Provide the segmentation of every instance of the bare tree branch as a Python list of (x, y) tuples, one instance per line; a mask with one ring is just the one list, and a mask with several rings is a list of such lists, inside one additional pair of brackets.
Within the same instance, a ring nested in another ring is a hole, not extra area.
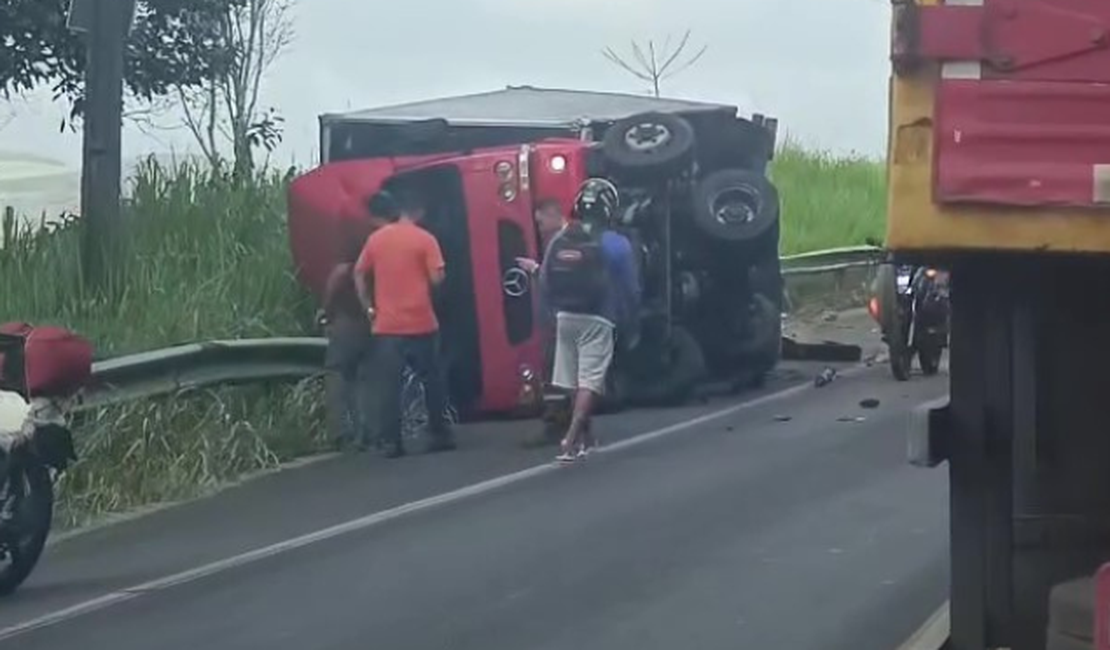
[(601, 53), (606, 59), (627, 73), (642, 81), (650, 83), (652, 92), (657, 97), (661, 95), (661, 81), (669, 79), (687, 70), (700, 61), (708, 49), (707, 45), (702, 47), (692, 56), (686, 57), (687, 51), (690, 44), (691, 30), (687, 29), (675, 46), (671, 48), (672, 36), (668, 34), (664, 39), (662, 46), (658, 48), (654, 39), (649, 39), (644, 46), (634, 40), (631, 43), (629, 56), (622, 56), (611, 47), (604, 48)]
[(228, 51), (226, 65), (196, 89), (177, 88), (173, 97), (184, 116), (178, 124), (189, 131), (210, 163), (218, 166), (227, 152), (236, 174), (248, 174), (254, 169), (254, 151), (261, 146), (269, 152), (280, 138), (280, 116), (260, 108), (262, 89), (267, 73), (293, 41), (291, 11), (294, 0), (243, 0), (227, 3), (214, 26)]

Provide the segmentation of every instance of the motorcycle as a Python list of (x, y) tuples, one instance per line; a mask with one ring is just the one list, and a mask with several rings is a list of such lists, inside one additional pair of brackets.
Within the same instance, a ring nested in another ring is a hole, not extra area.
[(870, 304), (872, 316), (880, 323), (884, 341), (889, 347), (892, 374), (898, 381), (907, 381), (910, 377), (914, 356), (918, 358), (923, 374), (930, 376), (939, 372), (944, 349), (948, 346), (949, 326), (949, 296), (948, 273), (934, 268), (905, 265), (888, 265), (880, 270), (877, 295)]
[(28, 388), (24, 360), (24, 347), (27, 337), (0, 333), (0, 354), (4, 355), (0, 369), (0, 595), (10, 595), (29, 577), (41, 556), (51, 529), (55, 497), (55, 481), (77, 458), (67, 416), (75, 393), (50, 395), (35, 394)]

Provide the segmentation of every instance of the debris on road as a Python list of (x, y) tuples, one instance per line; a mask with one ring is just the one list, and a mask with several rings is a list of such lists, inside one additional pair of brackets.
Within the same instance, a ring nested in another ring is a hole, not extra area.
[(814, 387), (821, 388), (833, 382), (837, 377), (837, 371), (830, 367), (826, 367), (814, 380)]
[(861, 423), (866, 421), (866, 418), (861, 416), (845, 416), (838, 418), (837, 422), (848, 423)]
[(789, 337), (783, 337), (782, 358), (787, 360), (800, 361), (817, 361), (854, 363), (862, 361), (863, 352), (861, 346), (827, 341), (819, 343), (803, 343)]
[(866, 409), (877, 409), (881, 404), (880, 400), (872, 398), (868, 398), (860, 401), (860, 407)]
[(792, 416), (784, 415), (775, 416), (774, 421), (779, 422), (789, 422), (793, 420)]

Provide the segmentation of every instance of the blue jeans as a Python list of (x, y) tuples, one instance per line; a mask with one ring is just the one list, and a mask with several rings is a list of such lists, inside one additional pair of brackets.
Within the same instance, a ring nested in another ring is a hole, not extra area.
[(385, 445), (400, 446), (402, 442), (402, 395), (404, 367), (408, 366), (424, 386), (429, 433), (436, 438), (449, 438), (451, 434), (450, 424), (446, 417), (447, 398), (445, 378), (439, 354), (438, 334), (410, 336), (375, 335), (373, 359), (373, 370), (381, 440)]

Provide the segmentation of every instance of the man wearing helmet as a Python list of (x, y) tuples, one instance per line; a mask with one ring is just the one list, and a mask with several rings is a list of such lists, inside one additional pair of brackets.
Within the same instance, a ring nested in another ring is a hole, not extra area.
[(542, 301), (546, 311), (556, 316), (556, 338), (552, 384), (573, 394), (573, 414), (562, 444), (559, 460), (569, 461), (585, 457), (594, 443), (589, 424), (596, 398), (604, 393), (607, 375), (613, 356), (616, 331), (633, 324), (639, 310), (640, 284), (632, 247), (628, 239), (610, 228), (619, 208), (619, 193), (609, 180), (594, 178), (586, 181), (580, 189), (567, 225), (551, 241), (539, 271)]

